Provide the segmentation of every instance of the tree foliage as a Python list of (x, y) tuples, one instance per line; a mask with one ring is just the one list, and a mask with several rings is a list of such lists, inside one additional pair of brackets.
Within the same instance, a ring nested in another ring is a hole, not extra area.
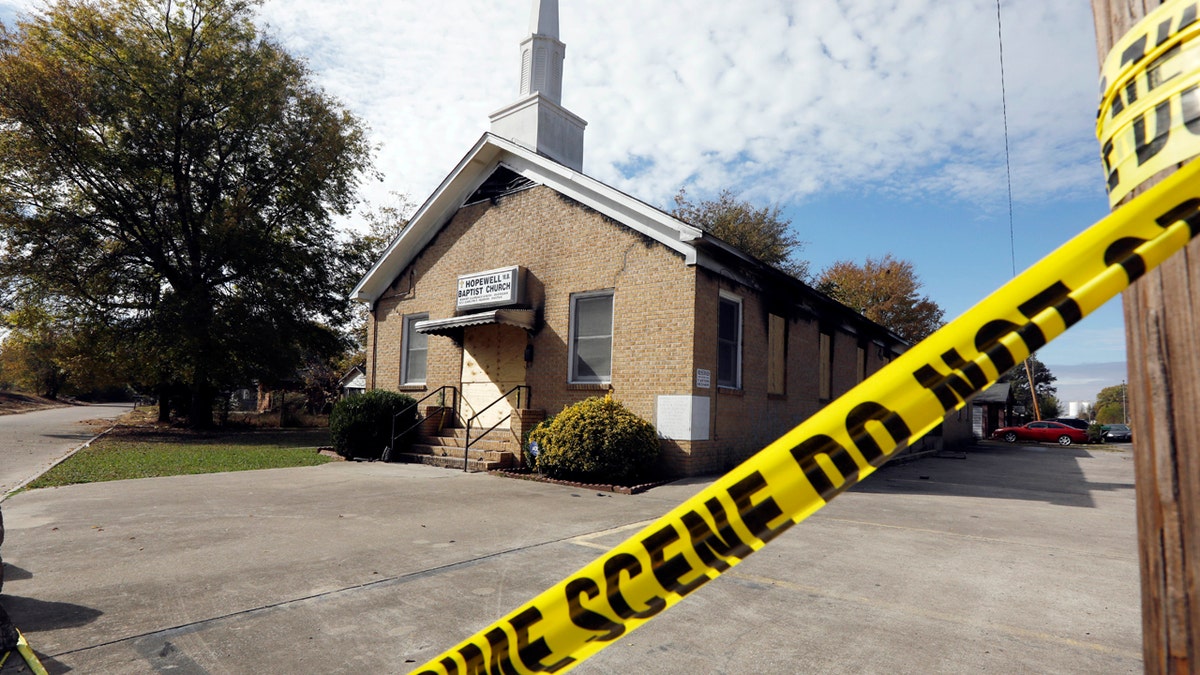
[(1129, 418), (1127, 411), (1128, 402), (1127, 398), (1128, 392), (1126, 383), (1103, 388), (1097, 395), (1095, 402), (1095, 419), (1097, 423), (1103, 424), (1126, 423)]
[[(1056, 396), (1058, 390), (1053, 384), (1057, 379), (1047, 367), (1034, 356), (1029, 356), (1029, 367), (1033, 375), (1034, 389), (1038, 398), (1039, 409), (1043, 418), (1056, 417), (1059, 411), (1059, 403)], [(1010, 401), (1019, 418), (1034, 419), (1034, 409), (1030, 392), (1029, 379), (1024, 362), (1020, 362), (1000, 377), (998, 381), (1010, 383)]]
[(188, 391), (192, 424), (209, 425), (213, 395), (219, 386), (288, 375), (310, 351), (337, 351), (338, 336), (326, 326), (344, 320), (349, 270), (331, 216), (349, 212), (361, 174), (369, 169), (371, 150), (361, 123), (313, 84), (307, 67), (253, 25), (257, 0), (59, 0), (11, 29), (0, 26), (0, 294), (11, 307), (42, 297), (82, 307), (136, 345), (154, 384), (180, 383)]
[(890, 253), (881, 258), (869, 258), (860, 266), (850, 261), (838, 261), (823, 270), (816, 279), (816, 287), (831, 297), (891, 330), (904, 339), (915, 343), (925, 338), (943, 325), (944, 310), (926, 296), (918, 295), (922, 285), (911, 262), (894, 258)]
[[(395, 443), (394, 454), (406, 451), (411, 440), (408, 435), (393, 440), (392, 433), (402, 434), (416, 423), (416, 410), (413, 398), (405, 394), (384, 390), (373, 390), (338, 401), (330, 414), (330, 433), (334, 448), (342, 457), (376, 459), (381, 458), (385, 449)], [(405, 413), (398, 419), (393, 419), (400, 413)]]
[(134, 362), (134, 355), (128, 351), (126, 342), (99, 318), (74, 315), (66, 308), (53, 308), (45, 304), (29, 305), (0, 316), (0, 324), (9, 331), (0, 344), (0, 388), (7, 387), (38, 394), (51, 399), (64, 395), (88, 395), (121, 389), (130, 379), (127, 364)]
[(366, 254), (366, 265), (363, 270), (364, 274), (408, 224), (410, 217), (417, 207), (413, 202), (409, 194), (393, 190), (388, 193), (387, 200), (381, 203), (367, 205), (362, 211), (362, 218), (367, 227), (366, 233), (356, 235), (358, 247)]
[[(410, 217), (417, 208), (408, 194), (393, 190), (389, 192), (387, 201), (376, 204), (368, 204), (362, 209), (361, 216), (366, 227), (365, 231), (352, 233), (346, 248), (350, 254), (350, 267), (354, 272), (346, 290), (348, 294), (359, 280), (368, 273), (373, 265), (407, 226)], [(349, 351), (341, 360), (351, 365), (364, 363), (369, 309), (365, 304), (355, 302), (356, 307), (348, 324), (347, 332), (353, 343)]]
[(805, 243), (792, 233), (790, 219), (782, 218), (780, 206), (759, 207), (739, 198), (729, 189), (722, 189), (715, 199), (694, 201), (688, 198), (685, 189), (681, 188), (674, 198), (675, 207), (671, 211), (672, 216), (701, 229), (766, 263), (801, 279), (808, 277), (808, 261), (799, 258)]

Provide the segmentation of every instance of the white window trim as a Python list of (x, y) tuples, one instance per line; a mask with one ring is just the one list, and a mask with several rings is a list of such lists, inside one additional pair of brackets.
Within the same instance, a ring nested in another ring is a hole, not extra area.
[(410, 350), (410, 337), (415, 332), (413, 327), (416, 322), (429, 319), (428, 313), (405, 315), (403, 322), (403, 336), (401, 372), (401, 380), (400, 384), (403, 386), (416, 385), (423, 385), (427, 383), (428, 375), (428, 342), (425, 350), (426, 358), (426, 378), (419, 381), (410, 380), (408, 374)]
[[(614, 288), (604, 290), (575, 293), (570, 295), (568, 349), (568, 384), (610, 384), (612, 376), (613, 354), (615, 343), (615, 321), (616, 305)], [(610, 371), (608, 377), (601, 377), (594, 379), (580, 379), (576, 377), (576, 332), (577, 300), (603, 296), (612, 297), (612, 314), (610, 318)]]
[(717, 367), (718, 387), (728, 388), (741, 390), (743, 384), (742, 375), (743, 353), (744, 307), (743, 298), (727, 291), (721, 290), (719, 294), (719, 298), (736, 304), (738, 308), (737, 325), (737, 338), (735, 354), (734, 375), (735, 384), (731, 385), (720, 382), (720, 358), (719, 354), (720, 334), (720, 301), (718, 305), (717, 323), (718, 359)]

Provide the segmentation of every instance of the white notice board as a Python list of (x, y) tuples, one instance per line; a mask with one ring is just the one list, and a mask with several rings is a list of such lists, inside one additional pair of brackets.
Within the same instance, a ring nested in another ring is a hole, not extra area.
[(660, 437), (675, 440), (709, 440), (710, 398), (703, 396), (672, 395), (659, 395), (657, 399), (656, 412), (656, 426)]

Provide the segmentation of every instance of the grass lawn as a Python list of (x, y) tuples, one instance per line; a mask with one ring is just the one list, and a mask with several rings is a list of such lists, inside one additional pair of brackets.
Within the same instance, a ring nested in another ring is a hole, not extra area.
[(316, 451), (318, 447), (330, 445), (328, 429), (284, 429), (272, 430), (199, 432), (162, 428), (119, 427), (29, 484), (28, 489), (125, 479), (319, 465), (332, 460)]

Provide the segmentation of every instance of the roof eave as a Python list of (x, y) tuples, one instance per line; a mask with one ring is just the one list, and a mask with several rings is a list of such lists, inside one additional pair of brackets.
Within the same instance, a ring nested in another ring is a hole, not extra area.
[(396, 276), (433, 237), (448, 217), (461, 206), (462, 202), (476, 186), (463, 184), (479, 180), (479, 174), (465, 171), (474, 164), (486, 164), (494, 162), (500, 151), (489, 152), (488, 134), (484, 134), (464, 156), (424, 203), (418, 208), (401, 234), (392, 242), (350, 294), (350, 299), (372, 304), (384, 293), (394, 280)]
[(351, 293), (351, 299), (372, 304), (387, 290), (396, 277), (429, 242), (477, 186), (502, 162), (518, 173), (559, 192), (649, 237), (682, 255), (687, 265), (697, 264), (698, 257), (693, 242), (703, 237), (703, 232), (646, 203), (513, 142), (485, 132), (413, 216), (401, 235), (393, 241)]

